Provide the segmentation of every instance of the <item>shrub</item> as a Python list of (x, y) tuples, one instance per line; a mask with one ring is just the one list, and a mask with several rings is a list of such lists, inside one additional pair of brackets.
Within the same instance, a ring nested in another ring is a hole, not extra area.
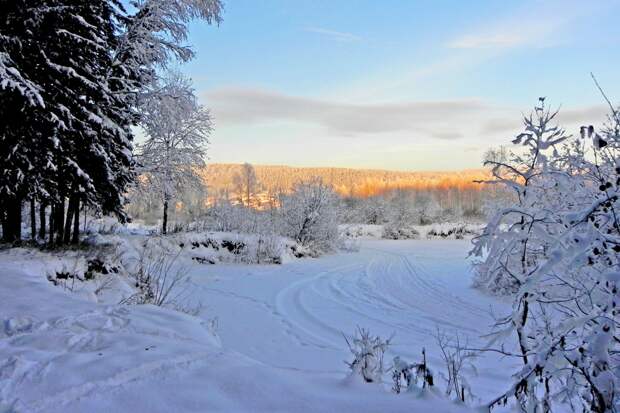
[(385, 340), (378, 336), (373, 336), (368, 330), (358, 327), (357, 331), (350, 341), (344, 336), (348, 346), (353, 356), (353, 360), (347, 363), (353, 375), (361, 375), (365, 382), (372, 383), (381, 383), (384, 367), (383, 363), (385, 352), (391, 343), (392, 337)]

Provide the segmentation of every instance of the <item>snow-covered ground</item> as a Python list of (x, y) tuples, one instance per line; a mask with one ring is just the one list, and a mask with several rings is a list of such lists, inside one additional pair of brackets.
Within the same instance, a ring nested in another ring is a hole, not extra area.
[[(108, 412), (301, 411), (375, 412), (422, 411), (448, 412), (464, 410), (459, 406), (429, 394), (424, 398), (389, 393), (389, 385), (374, 385), (346, 379), (349, 354), (343, 334), (352, 334), (358, 325), (384, 337), (396, 333), (386, 364), (395, 354), (416, 362), (426, 347), (431, 368), (438, 372), (443, 369), (433, 337), (437, 327), (449, 334), (457, 332), (476, 348), (492, 319), (491, 312), (504, 313), (507, 305), (471, 289), (469, 270), (465, 257), (470, 243), (456, 240), (392, 241), (364, 240), (359, 252), (299, 260), (281, 265), (192, 265), (190, 276), (192, 298), (204, 304), (198, 318), (152, 306), (101, 305), (52, 285), (45, 277), (46, 264), (38, 254), (24, 249), (0, 252), (0, 411), (31, 412)], [(513, 368), (509, 362), (487, 357), (478, 360), (478, 377), (471, 377), (474, 393), (485, 400), (501, 392)], [(215, 336), (213, 318), (218, 319)]]
[[(343, 377), (348, 367), (342, 362), (350, 356), (342, 334), (352, 334), (358, 325), (387, 338), (395, 332), (394, 344), (390, 353), (413, 361), (421, 359), (421, 349), (426, 348), (432, 366), (437, 370), (443, 369), (434, 338), (437, 328), (449, 334), (457, 333), (473, 347), (483, 347), (484, 341), (479, 337), (488, 332), (493, 320), (492, 314), (503, 315), (509, 310), (509, 306), (472, 288), (468, 264), (466, 258), (470, 243), (462, 240), (436, 240), (384, 241), (367, 240), (362, 242), (360, 252), (334, 255), (311, 260), (298, 260), (283, 266), (213, 266), (203, 270), (197, 267), (192, 273), (194, 294), (201, 297), (205, 306), (204, 315), (216, 315), (219, 319), (219, 335), (226, 346), (272, 366)], [(479, 360), (478, 378), (472, 377), (475, 393), (484, 399), (497, 394), (513, 369), (498, 372), (497, 357), (486, 357)]]

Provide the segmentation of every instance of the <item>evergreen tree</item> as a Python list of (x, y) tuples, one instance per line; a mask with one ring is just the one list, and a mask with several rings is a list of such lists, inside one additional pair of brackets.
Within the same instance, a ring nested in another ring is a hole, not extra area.
[(139, 121), (138, 105), (146, 92), (157, 93), (152, 87), (158, 67), (164, 66), (172, 56), (186, 61), (193, 55), (191, 49), (180, 44), (186, 38), (188, 21), (196, 17), (219, 22), (221, 9), (220, 0), (152, 0), (131, 2), (137, 13), (129, 15), (118, 0), (93, 1), (84, 0), (0, 0), (0, 7), (5, 15), (0, 20), (0, 116), (4, 119), (0, 128), (0, 158), (2, 165), (0, 180), (0, 214), (4, 241), (15, 241), (21, 239), (21, 214), (24, 201), (31, 200), (31, 217), (35, 216), (34, 201), (38, 201), (41, 225), (39, 235), (45, 236), (46, 207), (50, 206), (49, 219), (50, 241), (60, 242), (77, 241), (80, 205), (86, 205), (99, 213), (113, 213), (122, 221), (128, 219), (123, 209), (126, 186), (134, 179), (132, 155), (132, 136), (130, 127)]

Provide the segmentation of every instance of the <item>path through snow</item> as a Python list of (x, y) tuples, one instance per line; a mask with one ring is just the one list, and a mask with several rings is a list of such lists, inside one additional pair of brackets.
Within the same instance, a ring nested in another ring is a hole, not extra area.
[[(470, 288), (468, 268), (464, 258), (469, 243), (462, 241), (365, 241), (359, 253), (330, 255), (319, 259), (298, 260), (281, 266), (193, 265), (191, 275), (192, 294), (206, 305), (198, 318), (151, 306), (98, 305), (82, 296), (51, 285), (45, 278), (47, 263), (43, 254), (19, 249), (0, 252), (0, 411), (19, 412), (203, 412), (208, 411), (399, 412), (421, 411), (458, 412), (462, 408), (442, 399), (417, 399), (410, 395), (394, 395), (378, 386), (344, 380), (347, 370), (343, 360), (350, 358), (342, 333), (351, 333), (358, 325), (385, 336), (397, 333), (391, 353), (418, 360), (422, 347), (427, 347), (430, 363), (437, 369), (441, 368), (431, 334), (439, 327), (449, 333), (458, 331), (475, 345), (491, 320), (489, 308), (504, 306)], [(509, 373), (493, 360), (481, 360), (481, 373), (475, 389), (482, 398), (496, 394)], [(218, 316), (221, 343), (208, 331), (206, 320)]]
[[(195, 297), (199, 297), (205, 305), (205, 314), (216, 315), (220, 321), (220, 335), (224, 345), (272, 366), (325, 374), (342, 374), (347, 370), (343, 361), (349, 357), (343, 334), (351, 334), (358, 325), (386, 337), (396, 334), (391, 352), (412, 360), (419, 359), (422, 348), (426, 347), (431, 361), (438, 370), (442, 368), (433, 336), (438, 328), (449, 334), (457, 333), (474, 347), (483, 346), (480, 336), (486, 333), (493, 322), (492, 314), (505, 314), (506, 305), (471, 288), (471, 278), (466, 258), (470, 242), (455, 240), (418, 241), (364, 241), (359, 253), (333, 255), (314, 260), (302, 260), (281, 266), (215, 266), (195, 267), (192, 273)], [(479, 396), (489, 397), (499, 392), (497, 379), (506, 380), (511, 369), (499, 372), (496, 357), (483, 357), (480, 361), (479, 378), (475, 380)]]

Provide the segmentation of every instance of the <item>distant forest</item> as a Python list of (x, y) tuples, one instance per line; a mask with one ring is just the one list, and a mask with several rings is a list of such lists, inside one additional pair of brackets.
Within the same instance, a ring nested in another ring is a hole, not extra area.
[[(324, 183), (331, 185), (341, 196), (362, 197), (369, 197), (384, 194), (398, 189), (422, 191), (431, 190), (447, 190), (474, 191), (489, 190), (482, 185), (474, 181), (489, 179), (489, 172), (484, 169), (472, 169), (460, 171), (437, 171), (427, 172), (395, 171), (367, 169), (304, 167), (300, 167), (265, 165), (253, 165), (257, 180), (258, 189), (262, 192), (274, 193), (287, 192), (296, 182), (303, 181), (316, 177), (320, 177)], [(210, 194), (214, 195), (233, 190), (235, 177), (242, 173), (242, 164), (209, 164), (202, 172), (202, 176), (206, 180)]]
[[(253, 192), (253, 204), (258, 205), (268, 202), (279, 194), (288, 192), (295, 183), (318, 177), (325, 183), (332, 186), (337, 193), (345, 198), (368, 198), (389, 196), (399, 190), (419, 197), (432, 198), (440, 209), (467, 211), (478, 216), (486, 198), (498, 196), (492, 186), (480, 184), (475, 181), (489, 180), (489, 171), (484, 169), (473, 169), (458, 171), (436, 171), (418, 172), (324, 167), (300, 167), (265, 165), (253, 165), (255, 176), (255, 188)], [(243, 191), (236, 183), (243, 172), (243, 164), (210, 164), (202, 170), (201, 175), (206, 182), (210, 201), (224, 198), (243, 203)]]

